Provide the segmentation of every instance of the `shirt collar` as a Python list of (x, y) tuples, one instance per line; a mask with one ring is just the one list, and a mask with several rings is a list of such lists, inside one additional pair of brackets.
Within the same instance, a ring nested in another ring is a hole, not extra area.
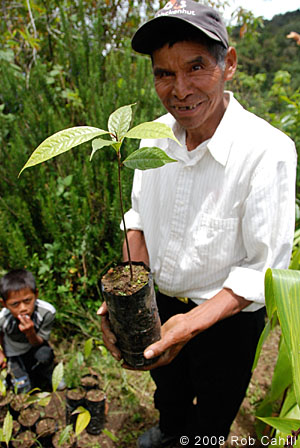
[(186, 148), (185, 143), (185, 130), (173, 119), (173, 131), (182, 146), (180, 146), (173, 141), (169, 147), (170, 153), (171, 156), (189, 166), (194, 165), (200, 160), (208, 149), (215, 160), (223, 166), (225, 166), (229, 156), (235, 133), (233, 126), (238, 119), (240, 112), (241, 114), (242, 107), (234, 97), (232, 92), (225, 91), (225, 94), (229, 96), (229, 102), (226, 110), (212, 138), (202, 143), (196, 148), (194, 149), (195, 153), (191, 159), (186, 149), (183, 152), (183, 147)]
[(208, 148), (211, 154), (217, 162), (224, 166), (226, 165), (230, 152), (234, 137), (236, 133), (234, 129), (234, 125), (238, 120), (239, 114), (241, 113), (242, 107), (237, 101), (234, 97), (232, 92), (226, 91), (225, 90), (225, 94), (229, 96), (229, 102), (226, 110), (214, 134), (211, 139), (208, 143)]

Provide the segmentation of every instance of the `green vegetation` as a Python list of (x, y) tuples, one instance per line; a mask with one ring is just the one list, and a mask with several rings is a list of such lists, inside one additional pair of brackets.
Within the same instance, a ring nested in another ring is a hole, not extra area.
[[(57, 309), (57, 327), (54, 342), (59, 342), (64, 338), (72, 339), (79, 333), (81, 338), (100, 337), (100, 322), (95, 313), (101, 301), (98, 283), (102, 273), (111, 262), (121, 258), (122, 235), (119, 229), (121, 218), (114, 151), (106, 147), (97, 152), (91, 164), (86, 156), (87, 144), (24, 173), (18, 180), (18, 174), (33, 150), (48, 136), (66, 128), (88, 126), (104, 129), (111, 113), (124, 105), (135, 103), (132, 126), (141, 122), (152, 121), (164, 112), (154, 92), (150, 60), (133, 53), (130, 47), (130, 37), (141, 21), (140, 10), (145, 18), (153, 12), (149, 2), (120, 1), (66, 0), (30, 0), (30, 2), (4, 2), (1, 8), (3, 19), (0, 26), (0, 273), (21, 266), (31, 270), (37, 278), (41, 297), (54, 304)], [(247, 108), (284, 131), (295, 141), (300, 155), (300, 46), (285, 36), (292, 31), (300, 32), (300, 10), (277, 16), (271, 21), (264, 21), (244, 11), (239, 14), (238, 25), (230, 30), (231, 43), (237, 47), (239, 58), (239, 70), (228, 87)], [(102, 373), (107, 393), (116, 398), (125, 413), (129, 409), (137, 427), (141, 419), (136, 396), (145, 397), (150, 383), (148, 374), (135, 374), (133, 381), (130, 373), (122, 371), (99, 342), (98, 358), (94, 362)], [(297, 172), (296, 231), (291, 269), (300, 269), (300, 170)], [(82, 361), (75, 345), (57, 348), (59, 357), (65, 361), (65, 369)], [(124, 167), (122, 191), (126, 210), (130, 204), (132, 170)], [(282, 371), (283, 366), (289, 367), (288, 356), (281, 341), (277, 378), (292, 378)], [(124, 159), (138, 147), (138, 141), (129, 139), (122, 146)], [(125, 428), (120, 436), (127, 447), (137, 434), (129, 434)], [(258, 410), (261, 417), (270, 417), (270, 399), (267, 408)], [(287, 392), (292, 403), (293, 392)], [(271, 397), (275, 388), (272, 384)]]

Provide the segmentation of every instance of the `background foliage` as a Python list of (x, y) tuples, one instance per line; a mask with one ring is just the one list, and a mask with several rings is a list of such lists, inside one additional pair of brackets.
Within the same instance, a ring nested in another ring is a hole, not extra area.
[[(151, 2), (140, 2), (116, 0), (104, 1), (91, 0), (63, 1), (26, 0), (1, 3), (0, 30), (0, 270), (5, 271), (12, 268), (25, 266), (37, 276), (42, 298), (53, 303), (58, 308), (58, 321), (65, 332), (79, 330), (88, 335), (95, 330), (93, 315), (100, 301), (98, 281), (101, 273), (110, 262), (120, 257), (122, 236), (119, 227), (120, 218), (118, 202), (116, 169), (113, 152), (105, 149), (98, 151), (92, 164), (88, 159), (89, 144), (43, 165), (27, 171), (18, 179), (18, 173), (33, 150), (46, 137), (66, 127), (85, 125), (105, 128), (109, 114), (118, 107), (135, 102), (133, 124), (157, 118), (164, 112), (153, 90), (150, 60), (133, 53), (130, 48), (130, 38), (142, 19), (153, 13)], [(231, 41), (237, 48), (239, 56), (239, 71), (229, 87), (246, 107), (283, 130), (294, 139), (300, 152), (300, 46), (285, 37), (289, 32), (300, 28), (300, 11), (275, 17), (271, 22), (261, 20), (242, 10), (237, 11), (238, 25), (230, 30)], [(124, 168), (123, 176), (125, 205), (129, 208), (132, 171)], [(124, 147), (125, 153), (137, 148), (137, 141), (129, 141)], [(295, 255), (298, 250), (299, 238), (295, 243)], [(214, 2), (218, 8), (221, 2)]]

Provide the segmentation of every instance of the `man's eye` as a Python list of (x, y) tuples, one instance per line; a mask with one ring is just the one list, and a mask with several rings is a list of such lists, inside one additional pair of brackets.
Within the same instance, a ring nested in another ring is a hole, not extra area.
[(13, 308), (17, 308), (19, 304), (19, 302), (15, 303), (12, 303), (10, 306)]
[(159, 71), (155, 73), (155, 77), (157, 78), (161, 78), (168, 77), (172, 76), (172, 73), (167, 71)]
[(202, 66), (198, 64), (193, 66), (193, 71), (197, 71), (202, 69)]
[(26, 304), (30, 304), (31, 300), (32, 299), (25, 299), (24, 302)]

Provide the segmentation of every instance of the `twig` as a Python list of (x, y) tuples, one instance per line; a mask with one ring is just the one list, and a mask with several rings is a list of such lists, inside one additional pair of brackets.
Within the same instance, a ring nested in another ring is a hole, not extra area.
[(292, 435), (287, 436), (287, 440), (285, 446), (284, 444), (284, 448), (291, 448), (295, 445), (300, 434), (300, 427), (297, 431), (293, 431), (292, 429), (291, 433)]

